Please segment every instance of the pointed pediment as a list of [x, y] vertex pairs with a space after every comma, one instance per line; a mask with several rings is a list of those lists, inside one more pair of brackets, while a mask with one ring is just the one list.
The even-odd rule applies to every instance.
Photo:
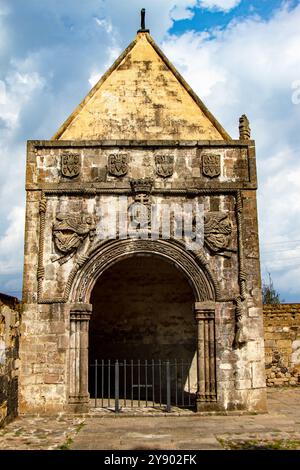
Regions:
[[230, 140], [230, 137], [165, 56], [148, 33], [137, 33], [135, 39], [100, 80], [61, 127], [52, 139], [56, 140]]

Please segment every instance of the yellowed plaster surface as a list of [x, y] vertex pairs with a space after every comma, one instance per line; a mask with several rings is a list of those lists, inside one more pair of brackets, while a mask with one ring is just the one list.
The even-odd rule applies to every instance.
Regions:
[[137, 34], [136, 42], [115, 69], [93, 89], [85, 100], [53, 138], [63, 140], [115, 139], [138, 140], [166, 140], [170, 139], [181, 140], [223, 140], [224, 136], [218, 131], [213, 119], [207, 117], [204, 104], [202, 109], [187, 89], [178, 79], [169, 66], [158, 53], [152, 45], [152, 39], [148, 34]]

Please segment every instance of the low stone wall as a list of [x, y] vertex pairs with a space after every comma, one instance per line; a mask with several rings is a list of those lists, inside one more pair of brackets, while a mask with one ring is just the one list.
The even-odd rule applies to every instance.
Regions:
[[17, 415], [18, 407], [18, 375], [19, 361], [18, 357], [19, 351], [19, 333], [20, 311], [20, 305], [17, 299], [0, 293], [0, 427], [13, 419]]
[[264, 322], [265, 344], [266, 372], [267, 386], [273, 387], [276, 386], [300, 386], [300, 304], [283, 304], [279, 305], [264, 305]]

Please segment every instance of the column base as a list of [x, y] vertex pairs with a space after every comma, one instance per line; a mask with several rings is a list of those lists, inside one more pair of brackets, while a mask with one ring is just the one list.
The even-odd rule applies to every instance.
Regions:
[[78, 396], [70, 396], [68, 402], [68, 406], [67, 404], [68, 411], [76, 413], [84, 413], [89, 411], [90, 407], [90, 399], [89, 395], [82, 395]]
[[199, 399], [197, 399], [196, 402], [196, 408], [197, 412], [218, 412], [223, 411], [223, 409], [217, 401], [203, 401]]
[[79, 404], [69, 404], [66, 406], [66, 410], [68, 413], [77, 414], [77, 413], [84, 414], [89, 412], [90, 410], [90, 406], [87, 404], [81, 404], [77, 403]]

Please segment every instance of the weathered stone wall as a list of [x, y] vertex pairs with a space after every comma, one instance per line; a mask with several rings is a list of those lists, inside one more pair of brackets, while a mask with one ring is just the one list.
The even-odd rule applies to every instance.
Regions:
[[195, 139], [223, 139], [224, 132], [218, 130], [212, 117], [208, 118], [203, 106], [199, 107], [199, 101], [192, 96], [192, 90], [178, 78], [178, 74], [158, 49], [150, 35], [142, 33], [138, 35], [114, 66], [113, 70], [109, 70], [57, 133], [55, 137], [63, 140], [106, 139], [172, 139], [176, 140]]
[[276, 386], [300, 386], [300, 304], [283, 304], [279, 305], [264, 305], [263, 309], [264, 315], [265, 349], [267, 386], [271, 387]]
[[[198, 345], [202, 347], [201, 333], [205, 334], [205, 355], [209, 350], [208, 341], [215, 336], [215, 359], [218, 402], [219, 409], [265, 410], [265, 377], [261, 293], [257, 226], [255, 152], [253, 141], [207, 142], [139, 142], [113, 141], [97, 142], [39, 141], [28, 144], [26, 237], [24, 275], [24, 307], [22, 325], [20, 388], [20, 409], [22, 413], [64, 411], [74, 398], [88, 399], [80, 395], [85, 383], [77, 387], [78, 366], [82, 361], [79, 349], [86, 359], [88, 342], [87, 334], [90, 311], [92, 285], [106, 268], [106, 264], [137, 249], [132, 239], [126, 246], [121, 239], [113, 249], [100, 240], [102, 235], [100, 222], [112, 211], [114, 202], [121, 196], [127, 198], [129, 205], [138, 200], [133, 184], [147, 185], [147, 179], [152, 178], [151, 189], [144, 191], [152, 204], [158, 203], [168, 205], [185, 203], [202, 204], [207, 225], [205, 244], [196, 254], [185, 250], [184, 259], [176, 260], [182, 248], [174, 248], [174, 242], [147, 240], [147, 256], [158, 250], [160, 255], [171, 258], [173, 264], [180, 263], [188, 277], [202, 283], [200, 297], [195, 295], [192, 301], [198, 309], [199, 324], [205, 323], [204, 329], [199, 328]], [[213, 299], [215, 328], [209, 331], [209, 314], [197, 305]], [[170, 176], [162, 176], [156, 157], [172, 157]], [[76, 175], [66, 176], [63, 166], [66, 157]], [[214, 248], [214, 243], [221, 240], [229, 227], [228, 241], [220, 248]], [[122, 175], [117, 175], [118, 168], [111, 166], [116, 154], [120, 157]], [[60, 249], [66, 240], [77, 249], [64, 252]], [[207, 176], [211, 169], [205, 165], [212, 158], [215, 175]], [[210, 279], [214, 279], [214, 288], [207, 287]], [[191, 319], [191, 328], [197, 323], [195, 315]], [[92, 234], [92, 220], [96, 224], [96, 233]]]
[[18, 388], [19, 348], [19, 335], [20, 307], [19, 303], [17, 299], [0, 293], [0, 426], [4, 425], [16, 416], [18, 409]]

